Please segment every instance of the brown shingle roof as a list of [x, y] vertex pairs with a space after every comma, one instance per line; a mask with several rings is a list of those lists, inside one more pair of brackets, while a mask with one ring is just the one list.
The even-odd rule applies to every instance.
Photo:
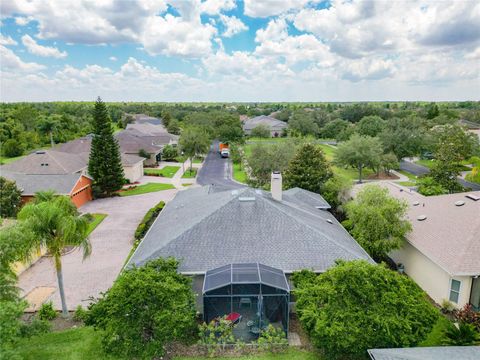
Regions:
[[[480, 191], [474, 192], [452, 194], [427, 197], [396, 184], [389, 182], [382, 182], [377, 184], [388, 189], [391, 195], [397, 198], [406, 200], [409, 206], [407, 216], [412, 225], [413, 230], [407, 237], [408, 242], [445, 270], [451, 275], [480, 275], [480, 201], [473, 201], [465, 196], [471, 194], [480, 197]], [[425, 215], [426, 219], [422, 221], [416, 219], [421, 215]], [[358, 192], [358, 190], [366, 184], [356, 186], [354, 192]], [[457, 201], [463, 201], [465, 205], [455, 206]]]

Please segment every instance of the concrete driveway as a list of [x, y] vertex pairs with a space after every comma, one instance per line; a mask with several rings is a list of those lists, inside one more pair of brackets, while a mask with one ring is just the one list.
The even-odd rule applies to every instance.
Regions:
[[[109, 289], [119, 273], [132, 247], [135, 229], [147, 211], [161, 201], [171, 201], [178, 190], [174, 189], [133, 196], [112, 198], [95, 200], [84, 205], [80, 210], [84, 213], [104, 213], [108, 215], [104, 220], [90, 235], [92, 250], [91, 256], [83, 261], [81, 251], [76, 249], [62, 257], [63, 271], [66, 299], [69, 310], [73, 310], [80, 304], [84, 306], [88, 305], [90, 296], [97, 297], [100, 293]], [[55, 292], [42, 301], [52, 300], [57, 309], [61, 309], [60, 299], [57, 284], [56, 272], [51, 258], [43, 257], [19, 276], [19, 285], [24, 295], [37, 288], [36, 292], [41, 293], [42, 288], [55, 287]]]

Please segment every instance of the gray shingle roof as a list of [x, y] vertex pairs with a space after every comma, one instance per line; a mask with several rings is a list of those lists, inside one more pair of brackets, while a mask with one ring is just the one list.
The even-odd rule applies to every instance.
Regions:
[[[301, 198], [288, 193], [283, 202], [274, 201], [270, 194], [264, 191], [247, 188], [231, 191], [209, 192], [209, 186], [181, 192], [165, 207], [128, 263], [140, 265], [153, 258], [172, 256], [181, 260], [180, 272], [203, 273], [210, 269], [233, 263], [244, 263], [257, 262], [289, 272], [306, 268], [321, 272], [332, 266], [337, 259], [363, 259], [373, 262], [367, 254], [328, 211], [317, 209], [311, 197], [308, 202], [301, 203]], [[323, 199], [318, 204], [325, 204]], [[304, 195], [303, 191], [296, 192]]]
[[251, 130], [260, 125], [264, 125], [273, 130], [281, 130], [287, 127], [287, 123], [269, 116], [262, 115], [252, 118], [248, 119], [244, 122], [243, 127], [244, 130]]
[[162, 150], [159, 146], [153, 145], [153, 142], [145, 137], [140, 136], [132, 134], [129, 130], [125, 130], [116, 134], [115, 136], [118, 141], [121, 151], [125, 153], [136, 154], [142, 149], [150, 153], [158, 153]]
[[62, 174], [69, 174], [79, 172], [85, 169], [87, 165], [83, 157], [78, 155], [54, 150], [41, 150], [30, 154], [12, 163], [2, 166], [2, 169], [13, 172], [28, 174], [43, 174], [47, 175]]
[[18, 188], [22, 190], [22, 196], [28, 196], [33, 195], [39, 191], [43, 191], [52, 190], [61, 195], [69, 195], [77, 182], [82, 175], [80, 173], [70, 174], [39, 175], [34, 175], [15, 173], [1, 169], [0, 175], [8, 179], [16, 182]]
[[428, 347], [406, 348], [378, 349], [367, 350], [372, 360], [476, 360], [480, 359], [480, 346], [450, 346], [448, 347]]

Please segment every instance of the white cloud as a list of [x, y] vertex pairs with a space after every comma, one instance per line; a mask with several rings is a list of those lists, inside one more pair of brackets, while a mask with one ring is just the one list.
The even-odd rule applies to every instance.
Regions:
[[210, 15], [216, 15], [220, 14], [221, 11], [227, 11], [232, 10], [236, 8], [236, 5], [234, 0], [207, 0], [201, 3], [201, 12]]
[[267, 17], [279, 15], [287, 12], [293, 9], [300, 9], [305, 5], [311, 0], [244, 0], [244, 12], [247, 16], [256, 18], [257, 17]]
[[67, 52], [63, 51], [63, 52], [54, 47], [44, 46], [38, 44], [33, 38], [28, 35], [22, 36], [22, 41], [23, 45], [27, 48], [28, 52], [43, 57], [65, 58], [67, 56]]
[[141, 41], [146, 51], [152, 55], [162, 54], [171, 56], [200, 57], [210, 53], [212, 44], [211, 40], [216, 33], [216, 28], [210, 24], [201, 24], [199, 17], [197, 21], [185, 21], [180, 17], [176, 17], [168, 14], [164, 17], [158, 17], [150, 18], [146, 25], [146, 30], [142, 36]]
[[33, 19], [33, 17], [29, 16], [27, 17], [16, 17], [15, 19], [15, 23], [20, 26], [24, 26], [31, 22]]
[[220, 19], [224, 25], [226, 29], [223, 34], [224, 37], [230, 37], [243, 31], [247, 31], [248, 27], [239, 19], [237, 17], [233, 16], [220, 15]]
[[17, 45], [17, 42], [14, 40], [9, 36], [5, 36], [2, 34], [0, 34], [0, 45], [8, 46]]
[[117, 61], [117, 58], [115, 56], [111, 56], [110, 58], [109, 56], [109, 60], [113, 61]]
[[46, 68], [43, 65], [32, 62], [25, 62], [20, 59], [13, 51], [5, 47], [0, 45], [0, 57], [2, 60], [2, 70], [9, 70], [15, 72], [22, 72], [20, 73], [29, 72], [33, 72]]
[[372, 60], [366, 59], [351, 61], [344, 65], [344, 70], [341, 76], [344, 79], [349, 80], [353, 82], [357, 82], [363, 80], [377, 80], [392, 77], [395, 71], [395, 68], [391, 60], [376, 59]]

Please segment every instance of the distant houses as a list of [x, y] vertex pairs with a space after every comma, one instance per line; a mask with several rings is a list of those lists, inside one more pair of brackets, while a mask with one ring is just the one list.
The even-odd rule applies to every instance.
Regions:
[[[22, 195], [25, 202], [31, 199], [35, 192], [42, 190], [52, 190], [59, 194], [70, 196], [77, 207], [81, 206], [92, 199], [92, 180], [88, 175], [88, 163], [92, 139], [92, 135], [88, 135], [59, 145], [52, 149], [36, 151], [12, 163], [0, 167], [0, 175], [15, 181], [22, 190]], [[125, 178], [132, 183], [138, 181], [143, 175], [143, 165], [152, 166], [161, 160], [161, 153], [164, 145], [177, 145], [179, 136], [169, 134], [163, 126], [160, 119], [153, 118], [143, 115], [135, 115], [139, 123], [129, 124], [128, 128], [114, 135], [120, 146], [121, 160]]]
[[462, 307], [466, 304], [472, 304], [476, 309], [480, 309], [480, 191], [474, 192], [451, 194], [427, 197], [396, 184], [389, 182], [381, 182], [381, 186], [387, 188], [392, 196], [407, 202], [408, 206], [407, 216], [411, 223], [413, 229], [407, 236], [403, 247], [399, 250], [392, 252], [389, 256], [398, 264], [402, 264], [406, 273], [436, 302], [440, 305], [445, 299], [451, 302], [457, 307]]
[[264, 126], [270, 130], [271, 137], [279, 137], [285, 132], [287, 127], [287, 123], [276, 119], [270, 116], [261, 115], [256, 117], [245, 120], [243, 124], [243, 129], [246, 135], [250, 135], [253, 129], [259, 126]]

